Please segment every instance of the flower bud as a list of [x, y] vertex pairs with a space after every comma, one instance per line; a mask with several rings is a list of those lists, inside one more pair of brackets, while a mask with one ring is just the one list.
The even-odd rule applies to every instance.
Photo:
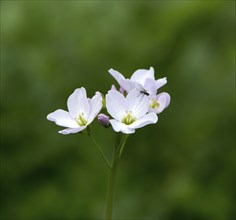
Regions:
[[102, 126], [106, 127], [106, 128], [110, 126], [109, 117], [107, 115], [103, 114], [99, 114], [98, 117], [98, 121]]

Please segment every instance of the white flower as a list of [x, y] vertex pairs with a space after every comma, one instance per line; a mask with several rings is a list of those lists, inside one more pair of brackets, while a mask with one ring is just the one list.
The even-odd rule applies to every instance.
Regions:
[[157, 115], [154, 112], [148, 113], [149, 107], [149, 100], [146, 96], [141, 94], [135, 88], [125, 97], [119, 92], [115, 90], [110, 90], [106, 96], [106, 106], [108, 113], [115, 119], [111, 119], [110, 122], [113, 128], [117, 132], [121, 132], [127, 134], [134, 133], [136, 128], [140, 128], [146, 125], [156, 123], [158, 119]]
[[54, 122], [58, 125], [60, 126], [67, 127], [66, 129], [59, 131], [59, 133], [64, 134], [76, 133], [81, 131], [85, 129], [94, 119], [100, 111], [102, 107], [102, 97], [100, 93], [98, 92], [94, 95], [92, 99], [87, 98], [86, 90], [82, 87], [83, 88], [76, 89], [70, 96], [67, 101], [67, 105], [69, 112], [59, 109], [51, 113], [47, 116], [47, 119]]
[[149, 112], [155, 112], [157, 114], [161, 113], [165, 108], [167, 108], [170, 102], [170, 95], [168, 93], [164, 92], [163, 92], [159, 94], [154, 96], [150, 96], [149, 108]]
[[126, 79], [122, 74], [115, 70], [111, 69], [110, 68], [109, 72], [116, 80], [122, 89], [123, 88], [128, 93], [134, 89], [135, 88], [145, 89], [150, 95], [156, 95], [158, 89], [167, 83], [167, 81], [166, 77], [156, 80], [155, 81], [154, 72], [153, 66], [152, 68], [151, 66], [149, 70], [144, 69], [140, 69], [134, 72], [130, 79]]

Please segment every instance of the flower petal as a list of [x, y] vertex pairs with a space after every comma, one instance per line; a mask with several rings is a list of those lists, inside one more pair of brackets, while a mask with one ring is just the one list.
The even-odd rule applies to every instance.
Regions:
[[123, 95], [119, 92], [115, 90], [110, 90], [106, 96], [106, 107], [108, 112], [111, 116], [119, 121], [121, 121], [124, 116], [126, 113], [126, 108], [127, 110], [125, 99]]
[[72, 118], [74, 118], [78, 117], [79, 114], [83, 113], [85, 119], [86, 118], [87, 120], [90, 110], [89, 102], [87, 98], [86, 90], [82, 87], [82, 88], [77, 89], [72, 93], [68, 99], [67, 104], [70, 115], [71, 113]]
[[119, 132], [125, 133], [126, 134], [130, 134], [135, 132], [135, 129], [130, 128], [126, 125], [122, 123], [121, 122], [114, 119], [111, 119], [110, 122], [112, 127], [114, 131]]
[[171, 99], [169, 94], [165, 92], [163, 92], [157, 95], [157, 99], [158, 101], [160, 97], [165, 96], [166, 101], [165, 106], [166, 109], [168, 107], [170, 103], [170, 99]]
[[156, 95], [155, 84], [156, 86], [156, 81], [153, 79], [147, 78], [145, 81], [143, 88], [151, 95]]
[[127, 95], [126, 100], [128, 108], [127, 110], [132, 112], [132, 115], [136, 118], [138, 119], [144, 116], [147, 112], [149, 108], [149, 99], [146, 95], [141, 93], [136, 89], [134, 89]]
[[155, 124], [157, 122], [158, 118], [156, 114], [152, 112], [153, 113], [149, 113], [144, 116], [140, 119], [136, 121], [129, 125], [129, 128], [134, 129], [140, 128], [145, 126], [146, 125], [151, 124]]
[[78, 100], [82, 98], [86, 98], [87, 96], [86, 91], [83, 87], [75, 90], [74, 91], [69, 97], [67, 101], [67, 106], [70, 113], [73, 118], [76, 118], [78, 116], [79, 112], [79, 104]]
[[144, 84], [147, 78], [153, 79], [154, 81], [154, 71], [153, 67], [149, 67], [151, 68], [148, 70], [144, 69], [140, 69], [134, 72], [131, 78], [129, 79], [136, 82], [137, 82], [143, 86], [144, 86]]
[[77, 133], [85, 129], [87, 127], [85, 126], [80, 126], [82, 127], [74, 128], [69, 128], [59, 131], [58, 133], [66, 135], [69, 134]]
[[[149, 89], [150, 93], [150, 94], [155, 95], [156, 95], [158, 89], [163, 86], [167, 83], [167, 78], [165, 77], [157, 80], [153, 83], [152, 84], [151, 88]], [[147, 78], [147, 82], [144, 83], [151, 83], [149, 82], [148, 82], [149, 78], [148, 80]]]
[[167, 77], [162, 77], [164, 78], [161, 78], [157, 80], [156, 81], [156, 89], [158, 89], [163, 86], [167, 83]]
[[117, 71], [113, 69], [109, 69], [108, 72], [115, 78], [118, 83], [118, 85], [119, 83], [121, 87], [120, 81], [122, 80], [120, 79], [125, 79], [125, 78], [122, 74]]
[[48, 113], [47, 119], [56, 123], [57, 125], [71, 128], [78, 128], [79, 126], [75, 120], [73, 119], [72, 118], [70, 114], [69, 113], [69, 112], [59, 109], [55, 111], [49, 114]]
[[101, 93], [96, 93], [96, 95], [94, 95], [90, 101], [90, 115], [89, 115], [87, 124], [90, 124], [101, 110], [102, 108], [102, 97]]
[[120, 84], [122, 88], [123, 86], [123, 89], [129, 93], [129, 92], [138, 87], [142, 87], [142, 85], [137, 82], [133, 81], [129, 79], [121, 79]]
[[167, 108], [170, 102], [170, 95], [168, 93], [162, 92], [164, 93], [160, 93], [156, 98], [156, 99], [160, 105], [159, 106], [158, 108], [154, 109], [154, 110], [156, 113], [157, 114], [161, 113], [165, 108]]
[[114, 84], [112, 84], [111, 89], [112, 90], [117, 90], [117, 89]]

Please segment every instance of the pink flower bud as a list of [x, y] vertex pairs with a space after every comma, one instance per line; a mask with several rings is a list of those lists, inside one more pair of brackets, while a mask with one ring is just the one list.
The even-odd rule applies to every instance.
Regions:
[[107, 115], [103, 114], [99, 114], [98, 117], [98, 121], [102, 126], [106, 127], [106, 128], [110, 126], [109, 117]]

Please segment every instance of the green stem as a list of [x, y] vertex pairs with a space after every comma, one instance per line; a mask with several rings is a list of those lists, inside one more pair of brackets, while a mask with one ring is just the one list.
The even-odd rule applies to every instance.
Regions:
[[123, 135], [121, 138], [119, 133], [117, 133], [116, 145], [113, 151], [112, 163], [110, 171], [108, 180], [107, 195], [106, 199], [105, 216], [105, 220], [112, 220], [113, 201], [114, 199], [115, 190], [116, 178], [117, 174], [118, 166], [120, 155], [120, 149], [123, 149], [127, 139], [127, 135]]
[[100, 154], [105, 162], [109, 170], [112, 168], [111, 165], [111, 164], [105, 155], [103, 151], [97, 143], [94, 138], [91, 134], [92, 133], [88, 134], [88, 135], [95, 145]]
[[118, 166], [118, 158], [116, 152], [115, 154], [114, 152], [113, 157], [112, 167], [109, 174], [108, 182], [107, 195], [106, 201], [105, 216], [105, 220], [111, 220], [112, 218], [113, 200], [115, 189], [116, 178]]
[[123, 152], [126, 142], [127, 141], [128, 135], [124, 135], [122, 141], [119, 151], [119, 158], [120, 158]]

